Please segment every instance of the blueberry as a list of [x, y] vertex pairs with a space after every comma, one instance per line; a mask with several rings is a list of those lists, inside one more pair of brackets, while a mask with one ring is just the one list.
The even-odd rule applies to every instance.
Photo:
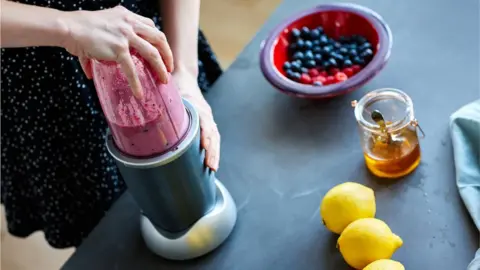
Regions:
[[328, 59], [328, 63], [329, 62], [331, 67], [337, 67], [338, 65], [337, 61], [333, 58], [329, 58], [331, 59]]
[[314, 60], [319, 63], [322, 59], [322, 55], [318, 53], [314, 55]]
[[331, 53], [330, 56], [336, 60], [343, 61], [344, 59], [344, 57], [342, 55], [335, 52]]
[[300, 71], [301, 69], [301, 62], [296, 61], [292, 61], [294, 62], [291, 62], [291, 70], [294, 71]]
[[365, 38], [366, 37], [361, 36], [360, 35], [357, 39], [358, 42], [361, 43], [365, 43], [369, 41]]
[[326, 45], [328, 46], [324, 46], [322, 49], [322, 52], [325, 53], [330, 53], [333, 49], [333, 47], [329, 45]]
[[349, 59], [345, 59], [343, 63], [344, 68], [345, 67], [349, 67], [353, 65], [352, 61]]
[[301, 34], [301, 31], [299, 29], [295, 28], [294, 27], [291, 31], [291, 33], [292, 37], [297, 38], [299, 38]]
[[289, 44], [288, 48], [291, 53], [293, 53], [297, 50], [298, 46], [297, 43], [293, 43]]
[[315, 29], [318, 30], [322, 35], [324, 32], [324, 30], [322, 26], [319, 26]]
[[306, 40], [305, 43], [305, 48], [308, 49], [312, 49], [313, 45], [313, 44], [310, 40]]
[[366, 42], [359, 46], [358, 50], [361, 51], [363, 51], [367, 49], [371, 49], [372, 45], [370, 43]]
[[356, 36], [355, 34], [354, 39], [357, 44], [363, 44], [367, 42], [367, 39], [365, 37], [357, 35]]
[[290, 62], [288, 62], [288, 61], [284, 63], [283, 68], [286, 72], [287, 71], [290, 70], [292, 66]]
[[323, 86], [323, 84], [319, 81], [315, 81], [314, 80], [313, 85], [318, 86]]
[[328, 38], [326, 35], [322, 35], [321, 37], [320, 35], [319, 42], [320, 40], [320, 45], [325, 45], [329, 43]]
[[316, 46], [313, 48], [313, 52], [315, 53], [319, 53], [322, 52], [322, 48], [320, 46]]
[[328, 61], [323, 61], [321, 65], [323, 68], [327, 69], [333, 65]]
[[350, 42], [350, 38], [346, 36], [340, 36], [339, 41], [339, 42], [343, 43], [347, 43]]
[[358, 56], [357, 56], [353, 58], [353, 63], [356, 64], [361, 65], [365, 64], [365, 61], [361, 58]]
[[312, 42], [314, 46], [319, 46], [320, 44], [320, 40], [318, 39], [314, 39], [316, 40], [312, 40], [314, 41]]
[[289, 78], [293, 78], [294, 71], [290, 70], [287, 70], [286, 72], [286, 76]]
[[313, 29], [312, 31], [311, 29], [310, 35], [312, 39], [318, 39], [320, 35], [320, 31], [317, 29]]
[[361, 57], [366, 58], [371, 57], [373, 55], [373, 51], [371, 49], [367, 49], [360, 54]]
[[349, 51], [346, 47], [343, 47], [339, 49], [339, 53], [343, 54], [344, 55], [348, 54], [348, 50]]
[[297, 66], [292, 66], [292, 67], [289, 71], [295, 72], [299, 72], [300, 70], [301, 69]]
[[304, 49], [305, 47], [305, 41], [302, 39], [298, 39], [296, 43], [297, 44], [297, 48], [300, 49]]
[[315, 57], [314, 56], [312, 52], [312, 51], [309, 50], [305, 52], [304, 56], [306, 60], [311, 60]]
[[301, 52], [300, 51], [296, 52], [293, 56], [293, 59], [296, 60], [300, 60], [304, 59], [304, 54]]
[[292, 79], [297, 80], [299, 80], [301, 78], [301, 74], [298, 72], [294, 72], [292, 75]]
[[308, 73], [308, 68], [304, 67], [301, 68], [301, 73]]
[[338, 49], [342, 48], [342, 44], [338, 42], [334, 42], [333, 45], [335, 49]]
[[304, 67], [306, 66], [306, 63], [310, 60], [305, 58], [302, 60], [301, 66]]
[[353, 43], [349, 44], [345, 47], [347, 47], [351, 49], [357, 49], [357, 44]]
[[356, 55], [358, 54], [356, 49], [350, 49], [348, 52], [348, 54], [352, 57], [358, 56]]
[[303, 28], [302, 26], [301, 33], [302, 37], [306, 38], [310, 37], [310, 29], [308, 27], [304, 26]]
[[[315, 60], [310, 60], [306, 63], [306, 67], [311, 68], [315, 67], [316, 65], [316, 64]], [[308, 69], [307, 72], [308, 74]]]

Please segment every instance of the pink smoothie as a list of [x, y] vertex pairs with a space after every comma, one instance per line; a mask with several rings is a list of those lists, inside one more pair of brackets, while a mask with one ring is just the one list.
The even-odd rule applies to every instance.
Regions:
[[115, 142], [121, 151], [127, 154], [138, 157], [147, 157], [165, 152], [176, 146], [185, 134], [188, 127], [188, 117], [177, 88], [170, 76], [169, 83], [165, 84], [158, 83], [154, 78], [145, 62], [134, 54], [133, 56], [144, 94], [141, 100], [134, 97], [125, 77], [117, 65], [113, 63], [94, 62], [94, 80], [103, 111], [106, 117]]

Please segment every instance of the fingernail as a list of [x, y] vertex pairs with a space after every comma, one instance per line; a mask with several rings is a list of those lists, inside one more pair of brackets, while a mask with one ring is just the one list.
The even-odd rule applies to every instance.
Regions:
[[134, 92], [134, 96], [138, 99], [143, 99], [143, 92], [142, 88], [138, 88], [137, 91]]
[[217, 169], [216, 162], [216, 158], [213, 156], [209, 158], [208, 163], [209, 166], [212, 170], [216, 171]]
[[169, 83], [168, 82], [168, 76], [164, 75], [166, 76], [163, 76], [162, 82], [165, 84]]

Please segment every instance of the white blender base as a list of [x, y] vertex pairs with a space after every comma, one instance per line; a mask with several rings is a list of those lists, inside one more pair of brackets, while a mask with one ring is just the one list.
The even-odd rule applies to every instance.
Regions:
[[237, 219], [237, 211], [235, 203], [227, 190], [220, 181], [215, 180], [217, 191], [217, 201], [215, 207], [207, 214], [201, 218], [186, 231], [177, 236], [173, 234], [169, 233], [162, 234], [161, 230], [156, 229], [149, 219], [143, 215], [141, 218], [141, 232], [147, 247], [156, 254], [167, 259], [176, 260], [185, 260], [195, 258], [206, 254], [213, 250], [225, 241], [232, 231]]

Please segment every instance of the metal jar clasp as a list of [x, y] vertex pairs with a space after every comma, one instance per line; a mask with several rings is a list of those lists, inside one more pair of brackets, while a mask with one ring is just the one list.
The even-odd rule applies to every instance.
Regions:
[[419, 124], [419, 123], [417, 119], [415, 119], [411, 121], [410, 124], [416, 128], [421, 132], [421, 138], [425, 138], [426, 134], [425, 136], [425, 133]]

